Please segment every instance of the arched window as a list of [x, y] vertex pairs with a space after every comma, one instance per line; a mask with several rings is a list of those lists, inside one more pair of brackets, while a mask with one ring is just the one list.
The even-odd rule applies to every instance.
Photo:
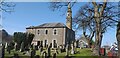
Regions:
[[48, 30], [46, 30], [45, 33], [48, 34]]
[[39, 29], [38, 31], [37, 31], [39, 35], [40, 33]]
[[57, 33], [56, 28], [54, 31], [55, 36]]

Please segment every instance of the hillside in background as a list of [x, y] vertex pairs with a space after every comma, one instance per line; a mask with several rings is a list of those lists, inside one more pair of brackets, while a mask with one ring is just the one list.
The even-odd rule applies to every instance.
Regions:
[[0, 29], [0, 43], [3, 42], [3, 43], [8, 42], [8, 43], [12, 41], [12, 36], [7, 33], [6, 30], [2, 29], [1, 31]]

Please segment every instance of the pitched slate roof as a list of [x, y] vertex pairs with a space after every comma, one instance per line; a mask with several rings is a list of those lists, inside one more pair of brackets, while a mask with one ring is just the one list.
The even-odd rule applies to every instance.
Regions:
[[62, 28], [66, 27], [66, 25], [62, 23], [46, 23], [36, 26], [31, 26], [26, 28], [26, 29], [37, 28]]

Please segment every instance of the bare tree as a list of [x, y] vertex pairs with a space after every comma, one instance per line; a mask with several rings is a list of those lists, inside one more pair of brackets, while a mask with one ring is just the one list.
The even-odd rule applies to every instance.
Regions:
[[6, 2], [3, 0], [1, 0], [0, 3], [0, 20], [1, 18], [0, 23], [0, 30], [2, 27], [2, 13], [5, 12], [9, 13], [13, 12], [15, 5], [14, 3], [10, 2]]
[[[118, 18], [117, 16], [119, 12], [117, 12], [117, 8], [114, 8], [117, 6], [113, 6], [112, 3], [109, 2], [108, 4], [106, 0], [103, 1], [105, 2], [92, 2], [91, 4], [82, 6], [77, 13], [73, 19], [73, 23], [76, 28], [77, 29], [81, 29], [83, 30], [83, 34], [86, 34], [86, 30], [89, 30], [90, 32], [89, 38], [90, 36], [89, 42], [93, 37], [95, 33], [95, 46], [94, 51], [93, 51], [95, 55], [99, 55], [99, 52], [101, 45], [103, 35], [107, 29], [108, 27], [112, 27], [116, 26], [116, 22], [118, 22]], [[60, 2], [59, 4], [61, 5]]]
[[1, 0], [0, 3], [0, 12], [13, 12], [15, 5], [14, 3], [10, 2], [6, 2], [3, 0]]
[[118, 54], [119, 58], [120, 58], [120, 22], [119, 20], [117, 27], [117, 31], [116, 35], [118, 46]]

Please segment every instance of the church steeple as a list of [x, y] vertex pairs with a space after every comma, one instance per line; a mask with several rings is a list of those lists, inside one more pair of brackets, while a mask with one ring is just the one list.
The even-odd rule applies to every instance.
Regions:
[[71, 5], [72, 4], [68, 3], [68, 8], [66, 20], [66, 26], [70, 29], [72, 29], [72, 16]]

